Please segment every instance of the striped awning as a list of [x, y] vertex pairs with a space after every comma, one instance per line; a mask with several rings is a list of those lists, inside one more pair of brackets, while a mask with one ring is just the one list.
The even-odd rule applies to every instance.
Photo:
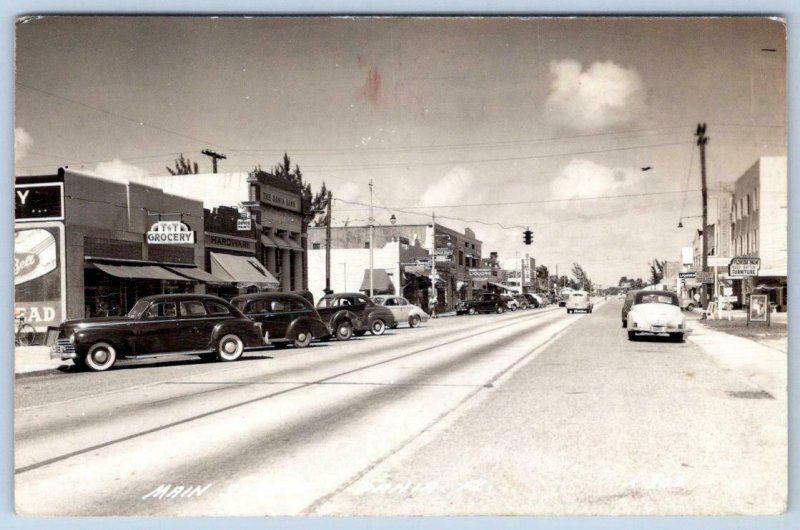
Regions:
[[194, 281], [186, 277], [176, 274], [163, 267], [155, 265], [114, 265], [103, 263], [93, 263], [97, 268], [110, 275], [121, 278], [130, 279], [150, 279], [180, 281]]

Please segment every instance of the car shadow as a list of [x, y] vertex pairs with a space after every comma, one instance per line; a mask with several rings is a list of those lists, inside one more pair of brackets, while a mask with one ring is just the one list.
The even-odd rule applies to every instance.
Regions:
[[670, 337], [666, 335], [646, 334], [638, 334], [634, 337], [633, 342], [650, 343], [665, 343], [680, 344], [683, 342], [678, 342]]

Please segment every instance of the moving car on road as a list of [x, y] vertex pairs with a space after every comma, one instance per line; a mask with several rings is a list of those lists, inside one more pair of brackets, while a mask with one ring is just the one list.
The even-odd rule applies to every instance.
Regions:
[[197, 294], [149, 295], [139, 300], [125, 316], [64, 321], [58, 329], [57, 339], [51, 350], [51, 358], [71, 359], [77, 367], [97, 371], [109, 370], [120, 358], [135, 358], [166, 354], [196, 354], [207, 360], [230, 361], [239, 360], [245, 349], [265, 346], [260, 324], [248, 319], [235, 307], [219, 297]]
[[282, 348], [291, 343], [294, 347], [301, 348], [308, 346], [313, 339], [320, 339], [331, 335], [332, 331], [307, 299], [297, 294], [270, 292], [263, 292], [237, 296], [232, 299], [231, 303], [241, 311], [247, 317], [261, 324], [265, 340], [277, 348]]
[[680, 307], [678, 296], [674, 293], [666, 291], [638, 291], [635, 295], [632, 306], [627, 315], [628, 325], [628, 339], [634, 341], [637, 333], [668, 334], [672, 340], [682, 342], [686, 333], [685, 317]]
[[583, 311], [587, 313], [591, 313], [593, 309], [593, 304], [587, 291], [573, 291], [566, 300], [566, 305], [567, 313], [573, 313], [576, 311]]
[[377, 305], [363, 294], [359, 293], [334, 293], [323, 297], [318, 301], [317, 310], [323, 320], [327, 322], [339, 340], [348, 340], [352, 335], [361, 336], [368, 331], [375, 335], [382, 335], [387, 327], [392, 327], [395, 323], [395, 317], [389, 309]]
[[491, 293], [485, 293], [475, 298], [459, 303], [456, 307], [456, 312], [458, 315], [465, 314], [473, 315], [479, 313], [487, 313], [489, 312], [504, 313], [507, 307], [505, 302], [499, 294]]
[[403, 297], [392, 295], [373, 296], [371, 299], [376, 305], [385, 307], [393, 313], [395, 320], [395, 324], [390, 327], [396, 328], [400, 322], [407, 322], [410, 328], [420, 327], [421, 322], [427, 322], [430, 318], [428, 314], [418, 306], [411, 304]]

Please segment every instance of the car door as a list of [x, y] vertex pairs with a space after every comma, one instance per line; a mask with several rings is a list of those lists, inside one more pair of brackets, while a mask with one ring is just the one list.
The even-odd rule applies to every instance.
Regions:
[[287, 329], [293, 318], [291, 306], [291, 299], [281, 297], [277, 297], [270, 300], [269, 305], [267, 323], [271, 338], [280, 339], [286, 338]]
[[397, 304], [397, 312], [395, 316], [397, 321], [407, 321], [410, 315], [411, 310], [413, 306], [404, 298], [398, 297], [394, 298]]
[[382, 305], [391, 311], [397, 321], [402, 320], [402, 308], [399, 306], [398, 299], [394, 297], [387, 297]]
[[135, 344], [134, 351], [136, 355], [154, 354], [175, 351], [180, 343], [181, 337], [178, 331], [179, 322], [178, 320], [177, 305], [176, 301], [158, 301], [152, 303], [149, 308], [145, 311], [137, 322], [135, 334]]
[[181, 337], [181, 342], [175, 351], [198, 351], [208, 349], [209, 341], [213, 329], [216, 322], [215, 318], [209, 316], [205, 306], [201, 300], [181, 300], [178, 304], [179, 313], [178, 330]]

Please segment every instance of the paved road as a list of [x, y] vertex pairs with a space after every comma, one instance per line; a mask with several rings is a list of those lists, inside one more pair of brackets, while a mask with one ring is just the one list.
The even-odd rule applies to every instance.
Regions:
[[628, 343], [618, 324], [618, 303], [609, 302], [590, 315], [568, 315], [557, 309], [442, 319], [416, 330], [398, 329], [384, 335], [296, 350], [266, 351], [234, 364], [202, 364], [189, 359], [132, 364], [104, 374], [69, 373], [21, 378], [16, 384], [16, 504], [18, 513], [42, 515], [272, 515], [283, 514], [586, 513], [663, 512], [771, 509], [780, 499], [781, 456], [785, 467], [785, 404], [777, 400], [733, 398], [725, 392], [750, 389], [745, 379], [726, 371], [692, 345], [650, 341]]

